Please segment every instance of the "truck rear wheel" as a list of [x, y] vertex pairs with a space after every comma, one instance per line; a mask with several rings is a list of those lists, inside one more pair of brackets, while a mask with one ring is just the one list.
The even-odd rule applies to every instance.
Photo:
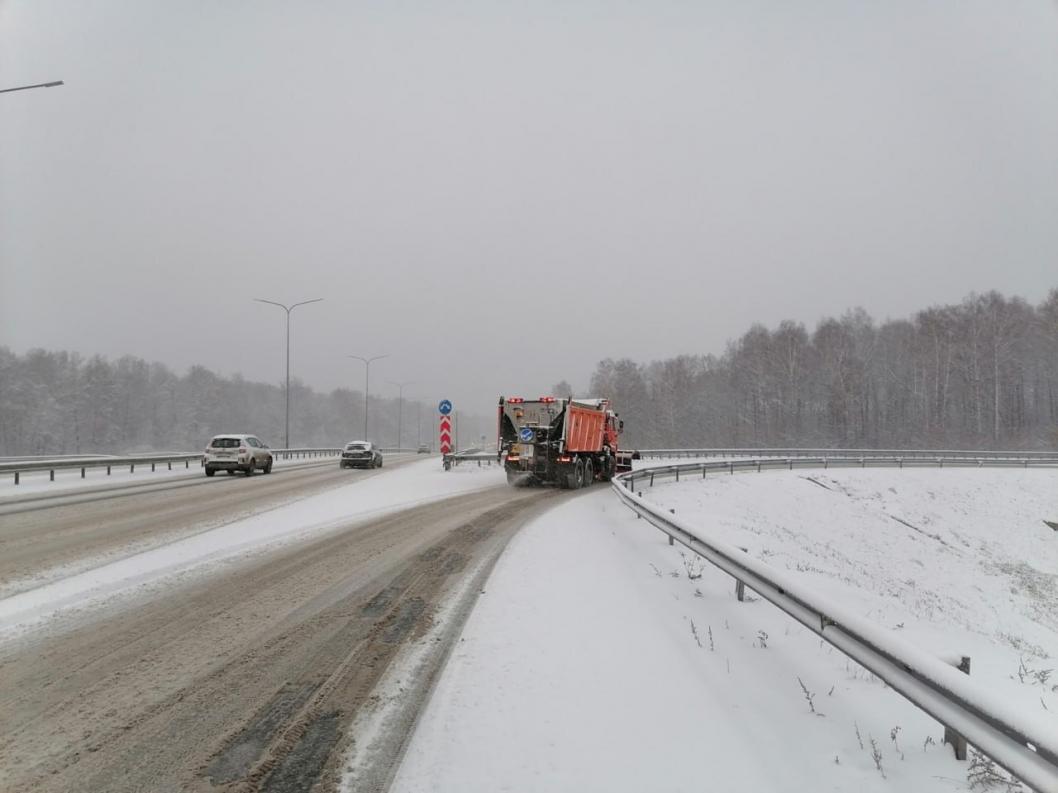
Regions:
[[594, 483], [594, 467], [592, 461], [589, 459], [584, 461], [583, 478], [582, 487], [588, 487]]
[[569, 489], [579, 489], [583, 487], [585, 482], [584, 460], [578, 460], [574, 465], [569, 475]]

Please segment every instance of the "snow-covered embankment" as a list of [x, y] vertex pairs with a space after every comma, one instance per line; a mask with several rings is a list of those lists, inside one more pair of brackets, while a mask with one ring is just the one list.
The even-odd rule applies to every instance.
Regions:
[[[550, 512], [523, 531], [500, 561], [428, 708], [398, 777], [396, 790], [774, 790], [967, 790], [966, 767], [941, 745], [942, 727], [814, 635], [759, 598], [737, 603], [732, 581], [630, 514], [601, 489]], [[1044, 522], [1058, 510], [1054, 473], [1045, 470], [872, 470], [776, 472], [721, 477], [655, 486], [649, 497], [773, 565], [800, 574], [811, 588], [941, 656], [971, 655], [974, 678], [1058, 726], [1058, 679], [1047, 676], [1058, 650], [1058, 537]]]

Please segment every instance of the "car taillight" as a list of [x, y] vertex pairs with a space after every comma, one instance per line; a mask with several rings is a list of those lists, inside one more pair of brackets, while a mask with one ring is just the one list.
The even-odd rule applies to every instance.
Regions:
[[562, 463], [566, 463], [571, 462], [572, 458], [569, 456], [559, 456], [558, 458], [558, 462]]
[[542, 403], [552, 403], [556, 401], [556, 398], [551, 396], [541, 396], [538, 401]]
[[239, 449], [239, 453], [241, 454], [245, 454], [247, 452], [247, 448], [245, 447], [240, 447]]
[[523, 403], [524, 399], [520, 397], [508, 397], [506, 401], [511, 404]]

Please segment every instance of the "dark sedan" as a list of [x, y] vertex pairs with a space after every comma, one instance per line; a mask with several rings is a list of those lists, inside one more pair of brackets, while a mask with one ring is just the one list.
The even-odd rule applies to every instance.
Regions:
[[381, 452], [371, 442], [363, 441], [355, 441], [347, 443], [342, 453], [340, 463], [340, 468], [375, 468], [382, 467], [383, 461]]

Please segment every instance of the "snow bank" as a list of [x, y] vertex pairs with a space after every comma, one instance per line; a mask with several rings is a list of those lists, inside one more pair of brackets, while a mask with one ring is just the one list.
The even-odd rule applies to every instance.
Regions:
[[[941, 743], [943, 727], [763, 600], [735, 601], [733, 580], [676, 546], [602, 490], [557, 508], [524, 529], [501, 559], [410, 745], [394, 791], [579, 790], [888, 790], [967, 791], [966, 770]], [[644, 493], [771, 564], [803, 576], [806, 584], [932, 652], [973, 656], [973, 677], [1001, 688], [1021, 707], [1058, 726], [1058, 692], [1018, 676], [1019, 662], [1038, 673], [1054, 665], [1058, 638], [1054, 625], [1058, 538], [1041, 520], [1058, 508], [1053, 471], [877, 470], [773, 472], [660, 485]], [[880, 755], [880, 771], [872, 756], [872, 739]]]

